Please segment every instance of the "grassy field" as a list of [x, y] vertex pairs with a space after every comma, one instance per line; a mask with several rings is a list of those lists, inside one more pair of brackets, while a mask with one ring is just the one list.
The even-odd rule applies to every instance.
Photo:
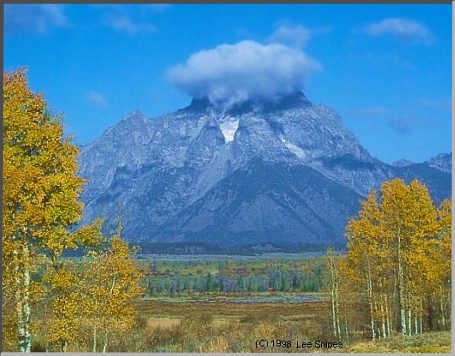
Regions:
[[[211, 302], [184, 302], [156, 300], [139, 300], [136, 305], [138, 316], [133, 329], [119, 330], [112, 337], [107, 352], [205, 352], [280, 353], [284, 352], [297, 353], [366, 353], [387, 352], [434, 353], [439, 352], [448, 353], [451, 349], [451, 332], [436, 332], [413, 336], [395, 336], [386, 340], [366, 341], [362, 328], [357, 328], [357, 333], [352, 333], [349, 340], [336, 340], [332, 335], [328, 302], [280, 303], [230, 303], [221, 301]], [[70, 345], [68, 352], [90, 352], [92, 347], [89, 322], [80, 329], [81, 337], [77, 342]], [[39, 336], [34, 339], [33, 351], [44, 351], [44, 342]]]
[[147, 351], [168, 351], [181, 352], [185, 351], [222, 352], [268, 352], [299, 351], [293, 347], [286, 351], [279, 348], [264, 348], [256, 346], [257, 341], [262, 339], [273, 340], [300, 340], [305, 334], [306, 338], [319, 338], [326, 333], [320, 319], [326, 319], [327, 304], [323, 302], [291, 303], [231, 303], [222, 301], [204, 302], [185, 302], [150, 300], [141, 300], [137, 305], [141, 320], [139, 324], [143, 326], [146, 334], [144, 347]]
[[[107, 352], [217, 352], [270, 353], [281, 352], [304, 353], [350, 352], [355, 353], [388, 352], [450, 352], [451, 346], [450, 332], [436, 332], [413, 336], [395, 336], [386, 340], [368, 341], [370, 334], [365, 303], [352, 305], [352, 317], [349, 321], [349, 340], [337, 340], [333, 335], [331, 317], [331, 305], [323, 286], [324, 264], [320, 257], [301, 259], [287, 257], [261, 259], [225, 257], [221, 258], [157, 260], [139, 259], [142, 267], [146, 273], [143, 282], [145, 292], [134, 304], [137, 316], [132, 328], [120, 326], [118, 330], [113, 329]], [[78, 338], [69, 345], [68, 352], [91, 352], [93, 343], [91, 320], [81, 316]], [[36, 331], [33, 349], [37, 351], [45, 351], [46, 325], [42, 323], [42, 307], [35, 317]], [[211, 289], [208, 280], [215, 281], [221, 276], [232, 283], [232, 291], [224, 292], [219, 290], [220, 284]], [[152, 286], [153, 293], [147, 292], [146, 286]]]
[[[371, 341], [364, 341], [360, 333], [352, 335], [352, 340], [342, 342], [342, 347], [325, 347], [340, 341], [333, 338], [328, 315], [328, 306], [326, 302], [286, 303], [229, 303], [220, 301], [214, 302], [180, 302], [149, 300], [144, 300], [137, 303], [141, 318], [140, 324], [143, 328], [142, 351], [181, 352], [326, 352], [353, 352], [357, 353], [370, 352], [450, 352], [451, 339], [449, 332], [428, 333], [416, 336], [397, 336], [387, 340]], [[302, 348], [302, 344], [312, 342], [312, 347]]]
[[373, 342], [358, 342], [354, 343], [348, 347], [347, 352], [364, 353], [446, 353], [451, 353], [451, 334], [448, 330], [441, 332], [434, 332], [411, 336], [396, 336], [388, 340], [380, 340]]
[[322, 317], [324, 313], [328, 312], [328, 304], [324, 302], [292, 303], [230, 303], [221, 301], [213, 302], [181, 302], [169, 301], [147, 300], [140, 300], [137, 305], [140, 315], [145, 317], [149, 316], [186, 317], [196, 317], [202, 313], [210, 313], [213, 318], [222, 318], [227, 316], [240, 318], [250, 314], [261, 316], [267, 315], [268, 318], [283, 317], [287, 317], [291, 315], [300, 315], [308, 317], [314, 314]]

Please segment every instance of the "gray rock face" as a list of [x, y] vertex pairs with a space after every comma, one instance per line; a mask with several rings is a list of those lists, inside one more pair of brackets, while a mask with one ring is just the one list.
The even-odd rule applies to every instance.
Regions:
[[404, 159], [401, 159], [397, 161], [392, 164], [393, 166], [398, 167], [405, 167], [413, 164], [414, 162]]
[[314, 105], [300, 92], [274, 101], [249, 101], [222, 113], [205, 99], [194, 99], [189, 107], [149, 120], [137, 111], [129, 115], [91, 144], [82, 148], [80, 159], [80, 174], [89, 181], [81, 197], [86, 205], [84, 223], [98, 216], [105, 217], [108, 225], [113, 225], [120, 209], [126, 238], [134, 241], [170, 243], [175, 242], [196, 242], [220, 246], [234, 246], [273, 243], [279, 245], [301, 245], [307, 243], [331, 243], [344, 241], [343, 233], [348, 217], [358, 213], [360, 200], [373, 188], [378, 188], [383, 181], [398, 175], [408, 179], [424, 176], [439, 198], [450, 196], [451, 165], [446, 165], [447, 157], [436, 158], [423, 167], [416, 167], [412, 164], [401, 167], [390, 166], [370, 156], [353, 135], [343, 127], [340, 117], [331, 109], [322, 105]]
[[430, 167], [435, 168], [441, 171], [451, 174], [452, 170], [452, 152], [448, 153], [450, 154], [446, 154], [442, 153], [431, 159], [427, 162]]

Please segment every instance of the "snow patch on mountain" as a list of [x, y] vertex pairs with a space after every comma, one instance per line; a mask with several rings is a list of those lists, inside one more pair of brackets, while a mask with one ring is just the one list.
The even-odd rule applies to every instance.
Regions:
[[231, 117], [228, 117], [226, 120], [220, 123], [220, 129], [224, 137], [226, 143], [232, 142], [234, 139], [235, 134], [237, 131], [239, 124], [239, 120]]

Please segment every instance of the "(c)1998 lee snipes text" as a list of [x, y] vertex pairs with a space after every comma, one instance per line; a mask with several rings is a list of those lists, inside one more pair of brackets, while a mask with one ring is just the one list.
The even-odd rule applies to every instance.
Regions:
[[292, 348], [299, 349], [343, 349], [343, 343], [339, 341], [316, 340], [314, 341], [293, 340], [279, 339], [257, 339], [256, 342], [256, 348], [260, 348], [264, 349], [269, 348], [279, 348], [288, 349]]

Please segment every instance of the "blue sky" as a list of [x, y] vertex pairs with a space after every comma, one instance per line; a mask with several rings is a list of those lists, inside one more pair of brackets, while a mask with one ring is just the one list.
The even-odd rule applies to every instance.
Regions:
[[[63, 113], [66, 132], [72, 134], [77, 145], [89, 143], [131, 111], [139, 110], [151, 118], [187, 106], [191, 100], [191, 95], [212, 95], [217, 100], [228, 100], [226, 92], [257, 96], [262, 79], [271, 79], [274, 84], [260, 95], [272, 95], [299, 86], [311, 101], [328, 105], [340, 114], [346, 127], [357, 136], [366, 149], [377, 158], [390, 163], [402, 158], [418, 162], [452, 149], [451, 121], [451, 5], [311, 5], [5, 5], [4, 70], [13, 70], [26, 65], [32, 90], [43, 92], [52, 109]], [[242, 80], [247, 72], [250, 82]]]

